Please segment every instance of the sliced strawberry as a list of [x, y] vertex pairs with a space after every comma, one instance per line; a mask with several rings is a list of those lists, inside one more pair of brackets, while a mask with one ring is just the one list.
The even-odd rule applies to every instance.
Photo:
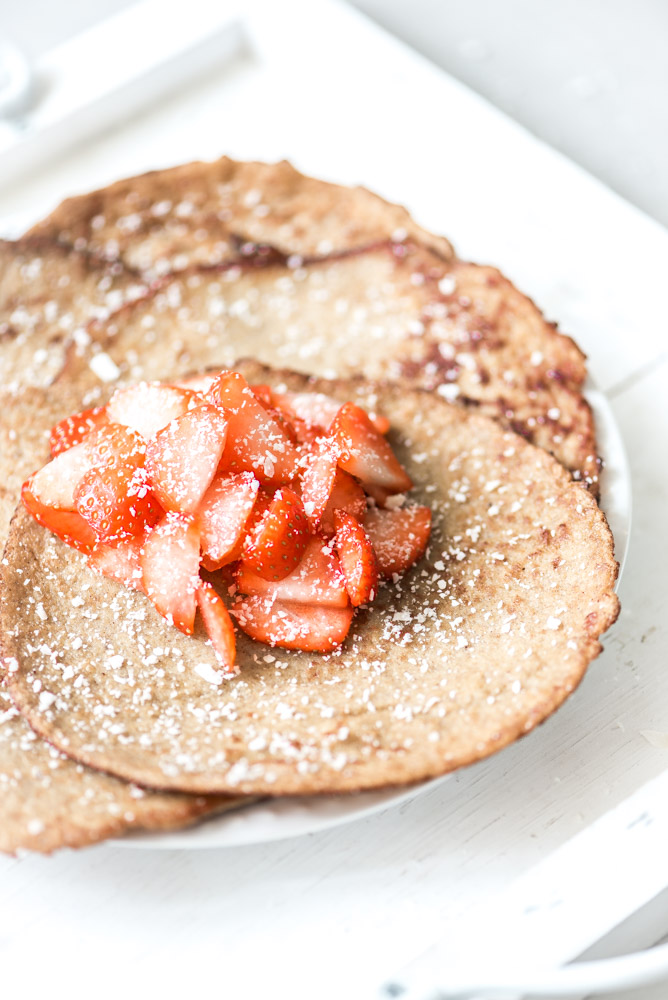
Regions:
[[192, 392], [186, 389], [154, 382], [141, 382], [133, 386], [117, 390], [107, 405], [108, 418], [113, 422], [127, 426], [136, 431], [146, 440], [151, 438], [171, 421], [183, 414], [192, 406], [202, 401]]
[[106, 407], [97, 407], [86, 410], [64, 419], [54, 426], [51, 431], [49, 442], [51, 454], [54, 457], [80, 443], [92, 432], [109, 423]]
[[[273, 405], [283, 411], [290, 420], [297, 420], [312, 428], [328, 432], [341, 406], [341, 402], [323, 393], [273, 393]], [[371, 421], [381, 434], [385, 434], [390, 428], [390, 422], [386, 417], [375, 414], [368, 414]]]
[[201, 546], [205, 567], [209, 569], [216, 569], [237, 558], [240, 554], [246, 527], [258, 495], [259, 484], [251, 472], [244, 472], [235, 474], [216, 476], [204, 495], [197, 509], [196, 514], [200, 527]]
[[274, 408], [274, 403], [272, 390], [268, 385], [262, 384], [256, 384], [254, 385], [249, 385], [251, 390], [258, 400], [265, 408], [269, 410]]
[[369, 509], [364, 520], [364, 525], [377, 557], [380, 575], [386, 578], [402, 573], [416, 562], [424, 553], [429, 540], [431, 528], [431, 510], [423, 506], [412, 506], [393, 510], [373, 508]]
[[149, 488], [145, 468], [128, 463], [117, 463], [101, 467], [95, 467], [83, 476], [75, 491], [74, 498], [77, 511], [91, 527], [99, 542], [110, 545], [141, 534], [147, 527], [156, 523], [163, 515], [163, 511]]
[[158, 611], [168, 621], [187, 634], [192, 634], [196, 607], [196, 592], [199, 585], [199, 532], [194, 518], [183, 514], [168, 513], [149, 534], [144, 544], [141, 556], [144, 589]]
[[363, 489], [354, 478], [342, 470], [338, 469], [330, 497], [321, 519], [319, 527], [319, 531], [327, 537], [331, 537], [335, 533], [334, 520], [334, 513], [336, 509], [345, 511], [361, 522], [364, 518], [367, 508], [366, 496]]
[[316, 440], [306, 453], [301, 461], [302, 466], [301, 477], [301, 495], [307, 517], [312, 531], [317, 529], [331, 495], [337, 475], [339, 451], [333, 441], [325, 436]]
[[352, 403], [346, 403], [340, 409], [330, 429], [330, 434], [341, 450], [339, 466], [352, 475], [360, 479], [367, 491], [374, 495], [377, 489], [385, 496], [409, 490], [413, 485], [411, 480], [395, 456], [389, 443], [375, 427], [364, 410]]
[[373, 600], [377, 589], [379, 574], [377, 560], [370, 540], [361, 523], [351, 515], [342, 510], [335, 510], [334, 521], [336, 531], [335, 544], [345, 579], [346, 588], [352, 605], [356, 607]]
[[87, 523], [78, 513], [45, 505], [34, 491], [32, 484], [35, 477], [31, 477], [22, 487], [21, 499], [26, 508], [40, 524], [50, 530], [69, 545], [83, 552], [90, 551], [96, 543], [95, 534]]
[[289, 419], [297, 419], [312, 428], [325, 432], [329, 429], [341, 406], [340, 402], [323, 393], [274, 393], [273, 398], [275, 406], [284, 412]]
[[305, 605], [275, 600], [258, 595], [252, 595], [236, 603], [230, 613], [236, 617], [239, 627], [251, 638], [269, 645], [306, 651], [329, 652], [339, 647], [347, 637], [355, 610], [350, 606], [343, 608], [328, 606]]
[[227, 674], [235, 674], [240, 671], [235, 664], [236, 652], [236, 641], [233, 624], [226, 606], [211, 584], [207, 582], [201, 582], [196, 591], [196, 597], [206, 630], [218, 660]]
[[181, 379], [170, 381], [170, 385], [204, 395], [207, 393], [218, 376], [222, 372], [218, 371], [211, 372], [192, 375]]
[[278, 485], [290, 482], [294, 478], [297, 466], [298, 452], [286, 433], [258, 400], [243, 377], [237, 372], [222, 372], [209, 390], [208, 396], [217, 405], [228, 409], [229, 431], [226, 445], [221, 461], [221, 470], [227, 470], [231, 472], [250, 471], [262, 482]]
[[204, 403], [183, 413], [159, 431], [147, 444], [146, 466], [151, 486], [164, 509], [188, 513], [195, 511], [212, 480], [224, 449], [228, 431], [227, 417], [221, 409], [209, 403]]
[[66, 511], [75, 511], [74, 492], [81, 479], [93, 467], [94, 459], [91, 447], [91, 436], [87, 436], [83, 441], [60, 453], [48, 463], [30, 477], [29, 484], [30, 493], [44, 506]]
[[90, 555], [88, 561], [91, 567], [102, 574], [123, 584], [128, 587], [143, 592], [144, 588], [141, 561], [141, 549], [146, 538], [143, 535], [125, 540], [113, 547], [105, 544], [98, 544]]
[[250, 528], [243, 549], [242, 558], [257, 574], [268, 580], [280, 580], [292, 572], [300, 561], [306, 549], [310, 533], [308, 523], [300, 497], [290, 489], [285, 487], [276, 492], [267, 509], [260, 519]]
[[374, 413], [369, 413], [369, 418], [378, 432], [384, 435], [390, 431], [391, 424], [388, 418], [383, 415]]
[[114, 423], [109, 423], [89, 435], [82, 444], [89, 449], [92, 465], [100, 467], [106, 465], [126, 465], [131, 464], [136, 468], [144, 465], [146, 453], [146, 442], [140, 434], [126, 426]]
[[243, 560], [239, 565], [236, 578], [238, 590], [245, 594], [257, 594], [293, 603], [346, 607], [349, 602], [344, 578], [338, 558], [334, 554], [330, 545], [322, 538], [314, 537], [309, 540], [305, 554], [296, 568], [280, 581], [269, 581], [258, 575]]

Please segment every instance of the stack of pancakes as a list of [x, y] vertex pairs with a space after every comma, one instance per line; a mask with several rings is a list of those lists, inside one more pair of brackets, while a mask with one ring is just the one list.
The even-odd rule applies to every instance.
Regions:
[[[618, 612], [612, 538], [597, 503], [599, 467], [593, 418], [582, 392], [586, 371], [583, 355], [498, 270], [459, 261], [449, 243], [420, 229], [403, 210], [362, 189], [344, 188], [304, 177], [287, 164], [237, 163], [225, 158], [213, 164], [196, 163], [123, 181], [101, 191], [69, 200], [17, 242], [0, 244], [1, 441], [0, 526], [5, 549], [0, 620], [6, 686], [0, 689], [0, 850], [44, 850], [90, 843], [132, 827], [166, 828], [266, 795], [349, 792], [423, 780], [483, 757], [526, 732], [552, 712], [576, 686]], [[21, 482], [48, 459], [48, 430], [67, 414], [104, 402], [118, 385], [223, 367], [237, 367], [252, 381], [358, 400], [390, 418], [392, 445], [416, 484], [414, 499], [432, 508], [434, 525], [428, 556], [357, 615], [343, 649], [327, 655], [273, 649], [239, 636], [239, 677], [212, 684], [215, 657], [203, 634], [187, 638], [163, 622], [144, 597], [95, 574], [81, 557], [31, 520], [17, 505]]]

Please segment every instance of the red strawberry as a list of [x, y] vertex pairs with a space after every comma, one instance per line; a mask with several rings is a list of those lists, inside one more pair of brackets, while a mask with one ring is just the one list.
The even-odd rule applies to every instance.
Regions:
[[76, 488], [74, 498], [77, 511], [90, 526], [99, 542], [110, 545], [142, 533], [146, 527], [156, 523], [164, 513], [148, 487], [145, 468], [131, 464], [119, 462], [101, 467], [95, 467], [83, 476]]
[[200, 527], [202, 552], [206, 569], [216, 569], [237, 558], [240, 554], [245, 530], [258, 494], [259, 484], [251, 472], [216, 476], [204, 495], [197, 509], [196, 514]]
[[377, 557], [380, 575], [386, 578], [402, 573], [415, 563], [424, 553], [429, 540], [431, 527], [431, 510], [423, 506], [411, 506], [394, 510], [373, 508], [369, 509], [364, 520], [364, 525]]
[[302, 467], [301, 476], [301, 495], [307, 517], [312, 531], [317, 529], [331, 495], [337, 474], [338, 449], [330, 438], [322, 437], [316, 440], [301, 460]]
[[51, 453], [54, 457], [78, 444], [93, 431], [109, 423], [106, 407], [97, 407], [80, 412], [62, 420], [52, 428], [49, 441]]
[[327, 432], [341, 406], [340, 402], [323, 393], [275, 393], [273, 397], [275, 406], [284, 412], [290, 420], [296, 418], [308, 426], [322, 432]]
[[228, 420], [219, 407], [205, 403], [183, 413], [159, 431], [147, 445], [146, 466], [151, 486], [164, 509], [188, 513], [194, 512], [213, 478], [226, 442], [228, 431]]
[[194, 517], [181, 514], [168, 513], [147, 536], [141, 555], [144, 590], [160, 614], [186, 634], [192, 634], [196, 608], [196, 592], [199, 585], [199, 533]]
[[388, 433], [391, 427], [391, 424], [388, 418], [383, 415], [374, 413], [369, 413], [369, 418], [378, 432], [384, 435]]
[[243, 548], [242, 558], [257, 574], [268, 580], [279, 580], [291, 573], [300, 561], [306, 549], [309, 537], [309, 527], [301, 499], [291, 490], [285, 487], [276, 492], [267, 509], [261, 517], [250, 529]]
[[236, 641], [233, 624], [226, 606], [211, 584], [207, 582], [201, 582], [196, 591], [196, 598], [204, 623], [208, 635], [217, 657], [226, 673], [235, 674], [240, 671], [235, 664], [236, 650]]
[[319, 531], [327, 537], [331, 537], [335, 532], [334, 521], [334, 513], [336, 509], [346, 511], [358, 520], [363, 521], [367, 508], [366, 496], [363, 489], [352, 476], [342, 470], [338, 469], [330, 497], [321, 519], [319, 527]]
[[411, 480], [395, 456], [389, 443], [376, 428], [364, 410], [352, 403], [346, 403], [340, 409], [330, 430], [330, 435], [340, 448], [339, 466], [352, 475], [360, 479], [367, 492], [375, 495], [377, 490], [384, 496], [409, 490], [413, 485]]
[[83, 446], [88, 448], [90, 453], [92, 466], [127, 464], [131, 463], [138, 467], [144, 464], [146, 452], [146, 442], [140, 434], [126, 426], [114, 423], [109, 423], [89, 435], [83, 442]]
[[136, 431], [145, 439], [149, 439], [173, 420], [201, 401], [197, 395], [186, 389], [154, 382], [141, 382], [133, 386], [117, 390], [107, 405], [108, 418], [113, 422], [127, 426]]
[[81, 551], [90, 551], [96, 543], [95, 534], [87, 523], [78, 513], [45, 505], [34, 491], [32, 485], [35, 476], [30, 478], [22, 487], [21, 499], [26, 508], [40, 524], [50, 530], [69, 545]]
[[276, 598], [283, 602], [345, 607], [349, 604], [344, 578], [338, 558], [334, 554], [330, 545], [322, 538], [314, 537], [309, 540], [306, 551], [301, 561], [293, 571], [280, 581], [269, 581], [258, 575], [244, 561], [239, 564], [236, 579], [239, 592], [246, 594], [257, 594], [267, 597]]
[[355, 610], [350, 606], [343, 608], [328, 606], [305, 605], [275, 600], [258, 595], [252, 595], [238, 602], [231, 610], [240, 628], [253, 639], [274, 646], [305, 651], [328, 652], [339, 647], [348, 634]]
[[279, 424], [267, 411], [258, 400], [244, 378], [237, 372], [222, 372], [209, 390], [208, 396], [216, 405], [226, 407], [229, 423], [229, 431], [226, 445], [221, 461], [221, 469], [233, 472], [250, 471], [262, 482], [277, 485], [289, 482], [295, 477], [298, 453], [294, 445]]
[[271, 389], [268, 385], [262, 384], [249, 385], [251, 390], [263, 407], [268, 410], [274, 408], [273, 394]]
[[193, 392], [205, 395], [221, 372], [219, 370], [206, 373], [197, 374], [185, 377], [181, 379], [170, 381], [169, 385], [179, 388], [186, 389]]
[[335, 510], [334, 521], [336, 531], [335, 544], [345, 579], [347, 592], [353, 607], [365, 604], [374, 598], [378, 583], [378, 566], [373, 547], [361, 523], [351, 515], [341, 510]]
[[[284, 412], [290, 420], [297, 419], [310, 427], [325, 432], [329, 430], [341, 406], [341, 402], [323, 393], [308, 392], [304, 393], [273, 393], [273, 404]], [[379, 432], [384, 435], [390, 429], [390, 422], [386, 417], [370, 413], [369, 418]]]
[[109, 424], [88, 437], [83, 444], [88, 447], [93, 465], [80, 479], [74, 491], [74, 503], [77, 511], [87, 522], [95, 533], [98, 541], [110, 544], [141, 533], [147, 525], [155, 523], [163, 513], [149, 489], [144, 468], [145, 443], [137, 433], [122, 425]]
[[134, 538], [130, 538], [119, 543], [114, 547], [103, 544], [98, 544], [90, 555], [88, 561], [89, 565], [97, 571], [133, 589], [144, 592], [143, 577], [141, 565], [141, 551], [146, 537], [142, 535]]
[[60, 453], [43, 467], [32, 475], [28, 481], [29, 492], [44, 506], [65, 511], [75, 511], [74, 492], [80, 480], [93, 466], [94, 460], [91, 442], [92, 435], [88, 435], [83, 441]]

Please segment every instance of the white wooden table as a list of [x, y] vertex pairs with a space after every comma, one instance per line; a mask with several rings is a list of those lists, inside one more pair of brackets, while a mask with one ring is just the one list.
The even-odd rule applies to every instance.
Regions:
[[[668, 627], [665, 614], [668, 580], [666, 433], [668, 429], [668, 363], [664, 293], [668, 247], [666, 232], [416, 56], [335, 6], [292, 2], [266, 10], [246, 41], [217, 72], [168, 102], [0, 190], [0, 216], [7, 230], [40, 215], [63, 196], [156, 165], [227, 152], [240, 158], [289, 158], [307, 172], [345, 182], [362, 182], [407, 205], [421, 222], [452, 237], [461, 255], [497, 263], [581, 344], [590, 356], [591, 371], [612, 405], [630, 458], [635, 508], [631, 546], [620, 590], [623, 612], [577, 694], [539, 730], [494, 758], [472, 767], [398, 808], [337, 829], [281, 842], [211, 851], [142, 851], [112, 844], [49, 858], [0, 859], [0, 954], [5, 979], [15, 973], [36, 988], [68, 976], [71, 996], [108, 995], [116, 984], [146, 985], [153, 995], [168, 997], [206, 991], [241, 997], [368, 997], [385, 976], [552, 852], [668, 768], [668, 743], [642, 734], [668, 732]], [[648, 926], [621, 930], [621, 947], [647, 943]], [[625, 859], [610, 855], [610, 901], [615, 897], [616, 869]], [[658, 928], [666, 897], [650, 915]], [[643, 991], [643, 998], [665, 996], [665, 992]]]

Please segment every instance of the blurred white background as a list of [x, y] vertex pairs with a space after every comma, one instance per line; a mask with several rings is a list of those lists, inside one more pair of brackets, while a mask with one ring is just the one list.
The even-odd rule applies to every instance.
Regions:
[[[501, 0], [353, 0], [355, 6], [483, 96], [661, 222], [668, 225], [668, 2], [660, 0]], [[20, 3], [1, 0], [0, 35], [17, 41], [33, 57], [130, 4], [127, 0], [24, 0]]]

